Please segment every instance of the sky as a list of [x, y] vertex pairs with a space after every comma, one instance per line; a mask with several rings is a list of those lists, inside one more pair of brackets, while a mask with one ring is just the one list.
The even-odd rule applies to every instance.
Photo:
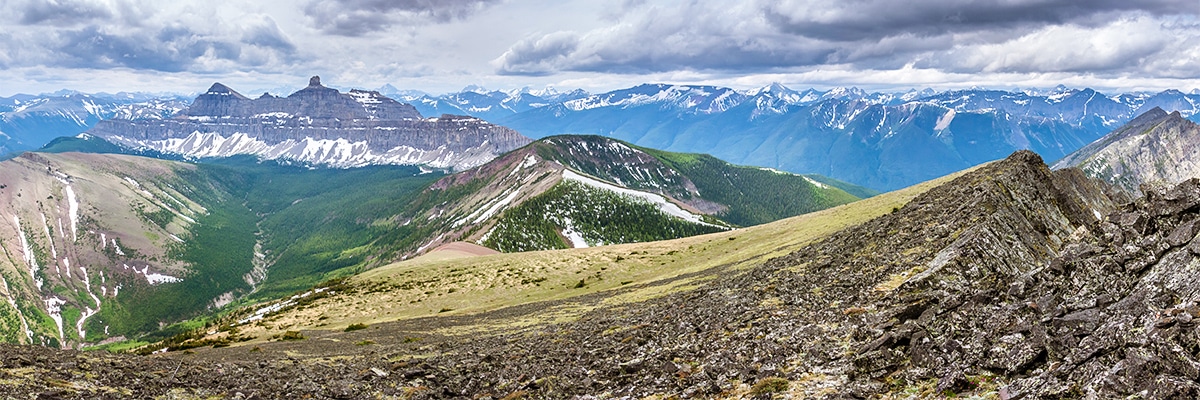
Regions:
[[171, 0], [3, 0], [0, 11], [0, 96], [71, 89], [86, 92], [200, 92], [217, 81], [249, 94], [251, 90], [285, 91], [303, 87], [314, 74], [331, 87], [375, 89], [385, 85], [437, 94], [457, 91], [471, 84], [499, 90], [552, 87], [600, 92], [647, 83], [708, 84], [748, 89], [778, 82], [795, 89], [853, 86], [874, 91], [921, 89], [1090, 87], [1105, 92], [1200, 89], [1200, 0], [675, 0]]

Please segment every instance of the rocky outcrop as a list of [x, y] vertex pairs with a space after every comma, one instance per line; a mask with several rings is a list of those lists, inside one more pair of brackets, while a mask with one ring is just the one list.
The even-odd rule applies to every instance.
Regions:
[[309, 86], [283, 98], [266, 95], [251, 100], [219, 82], [197, 98], [189, 108], [170, 120], [111, 120], [99, 122], [89, 133], [119, 144], [194, 157], [224, 157], [239, 154], [251, 154], [267, 159], [279, 159], [336, 167], [351, 167], [376, 164], [408, 164], [460, 170], [480, 165], [503, 153], [529, 143], [529, 139], [512, 130], [470, 117], [444, 115], [435, 119], [425, 119], [410, 105], [397, 102], [376, 92], [355, 90], [345, 93], [321, 85], [319, 77], [312, 77]]
[[1194, 177], [1200, 177], [1200, 125], [1184, 118], [1178, 111], [1170, 113], [1156, 107], [1105, 136], [1056, 162], [1054, 168], [1078, 167], [1090, 176], [1107, 181], [1133, 193], [1139, 193], [1143, 184], [1173, 185]]

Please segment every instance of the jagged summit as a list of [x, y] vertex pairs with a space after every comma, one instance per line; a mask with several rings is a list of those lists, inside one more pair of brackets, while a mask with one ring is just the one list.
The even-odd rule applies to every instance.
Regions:
[[233, 89], [225, 85], [218, 82], [214, 82], [214, 83], [204, 94], [225, 95], [231, 95], [237, 97], [241, 99], [249, 99], [242, 95]]
[[322, 85], [319, 76], [312, 76], [308, 86], [283, 98], [266, 93], [255, 99], [251, 99], [220, 83], [215, 83], [206, 93], [199, 95], [189, 107], [167, 121], [101, 121], [89, 133], [117, 143], [194, 157], [222, 157], [238, 154], [252, 154], [271, 159], [287, 159], [312, 164], [348, 167], [378, 164], [419, 164], [442, 168], [461, 169], [479, 165], [502, 153], [528, 143], [529, 139], [514, 131], [476, 119], [446, 118], [426, 120], [412, 105], [398, 102], [375, 91], [352, 90], [345, 93]]
[[[1134, 118], [1126, 125], [1137, 125], [1139, 126], [1162, 118], [1168, 116], [1168, 113], [1160, 107], [1155, 106], [1151, 109]], [[1175, 114], [1179, 114], [1177, 110]]]
[[1160, 183], [1172, 185], [1200, 175], [1200, 125], [1184, 118], [1179, 111], [1168, 113], [1159, 107], [1154, 107], [1123, 126], [1055, 163], [1054, 168], [1078, 167], [1089, 175], [1109, 182], [1131, 192], [1141, 192], [1143, 184]]

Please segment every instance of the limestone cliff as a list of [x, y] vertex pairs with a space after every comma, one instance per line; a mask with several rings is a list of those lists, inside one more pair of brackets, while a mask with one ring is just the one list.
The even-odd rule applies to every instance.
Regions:
[[168, 120], [103, 120], [88, 133], [119, 144], [198, 158], [250, 154], [266, 159], [277, 159], [335, 167], [351, 167], [380, 164], [426, 165], [431, 167], [460, 170], [480, 165], [503, 153], [529, 143], [529, 139], [512, 130], [471, 117], [443, 115], [437, 118], [423, 118], [411, 105], [400, 103], [376, 92], [355, 90], [344, 93], [321, 85], [319, 77], [312, 77], [309, 86], [286, 97], [277, 97], [266, 94], [253, 100], [218, 82], [197, 98], [189, 108]]

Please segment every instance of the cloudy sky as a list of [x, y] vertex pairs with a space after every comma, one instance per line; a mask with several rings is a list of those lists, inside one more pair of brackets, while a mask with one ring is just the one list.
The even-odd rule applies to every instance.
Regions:
[[217, 80], [243, 91], [302, 87], [310, 75], [321, 75], [327, 86], [376, 88], [386, 84], [433, 93], [453, 92], [472, 84], [494, 89], [558, 87], [604, 91], [647, 82], [710, 84], [750, 89], [777, 81], [794, 88], [852, 86], [873, 90], [982, 87], [1003, 88], [1052, 87], [1059, 84], [1110, 91], [1179, 89], [1187, 91], [1200, 87], [1200, 0], [677, 0], [248, 0], [3, 0], [0, 13], [0, 96], [70, 89], [85, 91], [197, 92]]

